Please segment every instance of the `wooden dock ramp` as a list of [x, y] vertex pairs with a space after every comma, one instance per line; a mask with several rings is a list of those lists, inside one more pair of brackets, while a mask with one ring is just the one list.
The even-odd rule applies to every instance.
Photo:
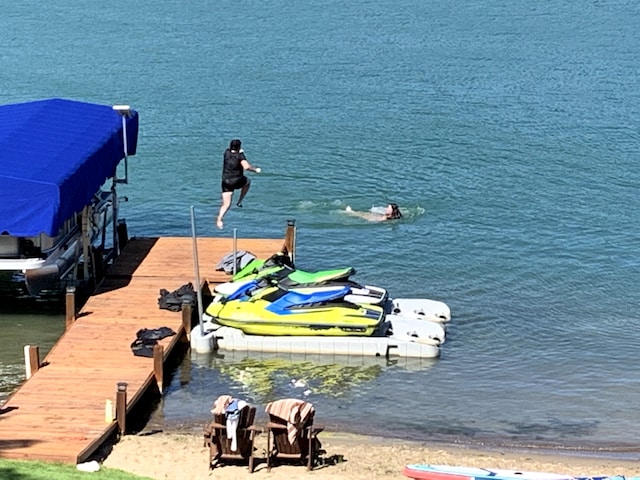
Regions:
[[[41, 367], [11, 396], [0, 410], [0, 457], [78, 463], [86, 461], [118, 428], [118, 420], [108, 418], [108, 400], [115, 409], [118, 382], [126, 383], [126, 411], [130, 412], [138, 403], [148, 389], [156, 386], [153, 358], [134, 356], [130, 347], [139, 330], [169, 327], [177, 334], [160, 340], [163, 350], [163, 362], [167, 360], [178, 343], [186, 337], [181, 313], [159, 308], [158, 301], [160, 288], [171, 292], [194, 280], [193, 239], [187, 238], [150, 238], [129, 240], [122, 253], [109, 269], [103, 282], [82, 308], [75, 319], [44, 360]], [[200, 277], [210, 285], [228, 281], [230, 276], [214, 269], [223, 256], [237, 249], [249, 251], [259, 258], [266, 258], [283, 250], [283, 239], [199, 238], [197, 244]], [[292, 225], [288, 226], [284, 244], [293, 254]]]

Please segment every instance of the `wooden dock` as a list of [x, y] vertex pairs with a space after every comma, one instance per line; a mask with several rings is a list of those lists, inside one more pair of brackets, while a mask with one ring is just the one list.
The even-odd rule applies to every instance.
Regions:
[[[172, 328], [177, 334], [160, 341], [163, 364], [167, 360], [178, 343], [186, 338], [182, 313], [158, 308], [159, 289], [173, 291], [194, 280], [193, 239], [187, 238], [157, 238], [129, 240], [122, 253], [108, 271], [106, 277], [44, 360], [41, 367], [12, 395], [0, 410], [0, 457], [78, 463], [86, 461], [119, 427], [118, 418], [107, 419], [107, 405], [109, 400], [115, 408], [117, 402], [117, 383], [126, 382], [126, 402], [122, 402], [128, 415], [149, 389], [157, 385], [153, 358], [134, 356], [130, 347], [140, 329]], [[234, 238], [200, 238], [197, 243], [199, 270], [203, 285], [212, 285], [230, 280], [228, 274], [214, 270], [218, 261], [234, 249]], [[294, 246], [294, 228], [290, 224], [284, 239], [239, 239], [235, 243], [237, 250], [247, 250], [262, 259], [280, 251], [285, 244], [292, 254]]]

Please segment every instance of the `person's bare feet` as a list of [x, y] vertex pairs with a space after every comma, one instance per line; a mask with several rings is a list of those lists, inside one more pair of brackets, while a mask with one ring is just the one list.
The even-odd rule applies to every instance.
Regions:
[[218, 229], [223, 229], [224, 226], [222, 218], [218, 217], [216, 223]]

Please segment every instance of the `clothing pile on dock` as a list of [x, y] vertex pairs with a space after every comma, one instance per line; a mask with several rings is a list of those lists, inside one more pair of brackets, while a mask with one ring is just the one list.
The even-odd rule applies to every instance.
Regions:
[[241, 270], [254, 260], [257, 258], [253, 253], [243, 250], [238, 250], [240, 251], [230, 253], [223, 256], [214, 269], [217, 271], [223, 271], [227, 274], [231, 275]]
[[176, 334], [177, 333], [168, 327], [162, 327], [155, 329], [139, 329], [135, 337], [137, 337], [131, 345], [132, 352], [136, 356], [153, 357], [153, 350], [158, 341], [162, 339]]
[[159, 308], [177, 312], [182, 310], [182, 306], [185, 302], [192, 306], [196, 306], [196, 293], [191, 282], [172, 292], [165, 289], [160, 289], [160, 296], [158, 300]]

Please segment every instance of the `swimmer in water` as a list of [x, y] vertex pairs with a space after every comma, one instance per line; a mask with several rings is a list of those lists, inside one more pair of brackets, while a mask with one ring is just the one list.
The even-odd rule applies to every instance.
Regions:
[[349, 206], [346, 207], [345, 212], [350, 215], [359, 217], [372, 222], [377, 222], [389, 220], [401, 219], [403, 216], [397, 204], [395, 203], [389, 203], [385, 209], [384, 213], [364, 212], [359, 211], [355, 211]]

